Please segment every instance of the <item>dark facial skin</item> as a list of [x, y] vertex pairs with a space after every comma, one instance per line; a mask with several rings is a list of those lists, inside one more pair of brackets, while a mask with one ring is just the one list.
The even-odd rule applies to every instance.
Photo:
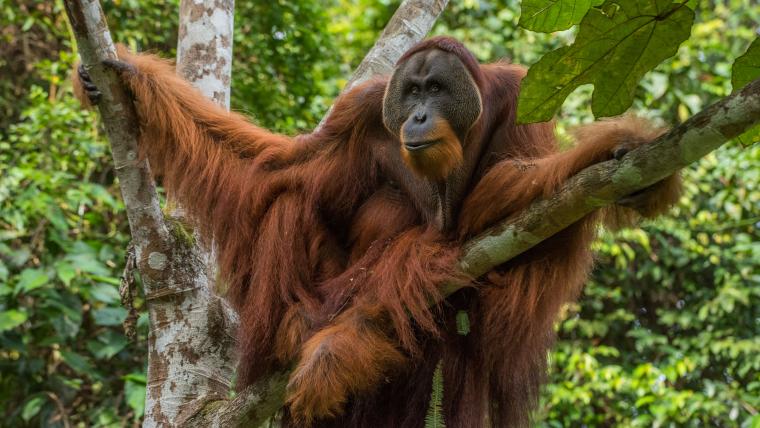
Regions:
[[[436, 123], [440, 120], [446, 120], [461, 143], [465, 139], [467, 132], [480, 114], [479, 95], [469, 74], [456, 56], [439, 50], [432, 50], [413, 56], [404, 66], [405, 81], [402, 86], [401, 107], [407, 118], [401, 129], [401, 135], [408, 150], [421, 150], [436, 141], [425, 141], [425, 137], [435, 132]], [[463, 103], [474, 108], [463, 108], [458, 103]]]
[[436, 49], [431, 49], [414, 55], [396, 69], [389, 83], [383, 109], [385, 126], [402, 141], [405, 149], [411, 152], [423, 151], [441, 142], [439, 134], [446, 132], [441, 129], [442, 123], [447, 123], [460, 143], [464, 142], [468, 132], [481, 113], [480, 93], [465, 67], [455, 55]]
[[465, 170], [472, 167], [465, 159], [467, 136], [482, 113], [482, 99], [477, 86], [469, 72], [456, 55], [434, 48], [415, 54], [396, 68], [387, 86], [383, 106], [383, 121], [387, 129], [398, 137], [402, 158], [407, 167], [420, 177], [426, 179], [436, 195], [436, 212], [431, 214], [441, 229], [446, 230], [451, 227], [466, 183], [465, 179], [471, 171]]

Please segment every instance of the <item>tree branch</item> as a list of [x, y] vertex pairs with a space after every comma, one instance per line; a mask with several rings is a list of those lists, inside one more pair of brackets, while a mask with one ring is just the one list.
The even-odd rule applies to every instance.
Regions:
[[[175, 221], [167, 221], [162, 214], [148, 163], [138, 158], [137, 135], [139, 126], [132, 101], [126, 94], [120, 79], [101, 65], [103, 60], [118, 57], [98, 0], [66, 0], [65, 4], [84, 66], [103, 95], [98, 107], [109, 139], [116, 170], [129, 221], [137, 263], [145, 293], [151, 328], [148, 339], [148, 367], [144, 427], [175, 426], [184, 414], [191, 414], [208, 401], [216, 401], [226, 398], [229, 391], [234, 367], [233, 351], [236, 314], [212, 290], [212, 277], [206, 270], [202, 251], [181, 230], [182, 226]], [[232, 0], [228, 3], [231, 29]]]
[[373, 77], [390, 74], [399, 58], [412, 46], [426, 36], [448, 3], [448, 0], [404, 0], [387, 24], [377, 41], [359, 65], [345, 86], [344, 92]]
[[[630, 152], [620, 161], [612, 160], [588, 167], [567, 181], [559, 191], [550, 198], [536, 201], [514, 218], [490, 229], [468, 242], [464, 249], [459, 265], [461, 270], [475, 278], [526, 251], [542, 241], [574, 223], [593, 210], [613, 203], [623, 197], [652, 185], [694, 162], [760, 122], [760, 78], [734, 94], [710, 106], [649, 144], [640, 147]], [[457, 287], [444, 287], [444, 294], [448, 295], [456, 291]]]
[[101, 102], [98, 106], [110, 144], [116, 173], [124, 200], [138, 260], [138, 268], [142, 260], [141, 275], [145, 288], [157, 287], [161, 279], [159, 274], [145, 264], [146, 253], [156, 240], [167, 241], [169, 234], [160, 209], [158, 200], [147, 162], [138, 159], [137, 132], [138, 134], [137, 118], [132, 101], [126, 93], [120, 81], [114, 73], [102, 66], [102, 60], [118, 58], [101, 7], [97, 1], [83, 0], [66, 0], [65, 6], [77, 43], [83, 66], [87, 70], [102, 94]]

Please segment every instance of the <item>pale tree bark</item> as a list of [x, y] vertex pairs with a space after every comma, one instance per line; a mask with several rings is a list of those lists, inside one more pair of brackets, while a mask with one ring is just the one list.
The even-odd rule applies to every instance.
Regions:
[[228, 110], [230, 106], [230, 92], [232, 60], [234, 9], [234, 0], [181, 0], [177, 57], [177, 72], [196, 87], [205, 95]]
[[[149, 306], [151, 325], [144, 427], [180, 425], [186, 416], [193, 414], [207, 402], [225, 398], [230, 391], [235, 365], [235, 332], [237, 324], [237, 315], [222, 298], [215, 294], [215, 262], [210, 251], [200, 246], [201, 240], [196, 235], [195, 239], [175, 242], [174, 246], [188, 255], [180, 261], [187, 267], [179, 273], [180, 287], [174, 287], [171, 298], [164, 298]], [[183, 0], [180, 4], [177, 58], [177, 72], [190, 82], [205, 95], [225, 108], [229, 108], [232, 54], [232, 41], [234, 0], [201, 1]], [[181, 223], [182, 210], [178, 207], [170, 212], [179, 229]]]
[[[99, 2], [92, 0], [66, 0], [65, 4], [79, 47], [82, 62], [103, 94], [99, 108], [111, 146], [115, 167], [128, 217], [138, 268], [144, 289], [150, 323], [148, 342], [148, 370], [144, 427], [174, 426], [184, 413], [192, 413], [206, 401], [224, 399], [229, 392], [234, 364], [232, 357], [235, 315], [220, 298], [213, 294], [212, 285], [203, 260], [204, 254], [181, 230], [181, 226], [164, 219], [147, 162], [138, 160], [137, 137], [138, 124], [132, 103], [115, 75], [101, 66], [103, 60], [117, 57]], [[213, 90], [217, 99], [226, 103], [230, 95], [221, 96], [218, 88]], [[228, 48], [225, 57], [228, 64], [231, 58]], [[192, 26], [194, 21], [190, 19], [187, 26]], [[231, 29], [231, 7], [229, 13]]]
[[[144, 162], [136, 162], [135, 131], [137, 124], [131, 103], [125, 96], [119, 82], [98, 64], [105, 57], [115, 57], [108, 32], [96, 1], [82, 0], [67, 0], [67, 5], [84, 63], [90, 69], [94, 83], [104, 90], [100, 110], [110, 139], [138, 257], [138, 264], [149, 299], [152, 336], [180, 343], [170, 354], [191, 356], [180, 360], [191, 362], [214, 346], [212, 336], [224, 336], [223, 342], [231, 343], [232, 325], [224, 315], [214, 318], [211, 314], [224, 314], [218, 299], [209, 293], [202, 296], [218, 303], [206, 305], [209, 321], [205, 330], [194, 330], [186, 325], [182, 327], [201, 337], [198, 348], [187, 349], [187, 337], [176, 332], [162, 334], [169, 311], [197, 310], [183, 306], [187, 298], [182, 291], [197, 295], [201, 291], [210, 289], [197, 254], [181, 246], [177, 249], [170, 246], [177, 241], [163, 222], [147, 167]], [[466, 273], [477, 276], [525, 251], [593, 210], [612, 203], [621, 197], [647, 187], [708, 153], [760, 121], [760, 79], [733, 95], [710, 107], [654, 142], [631, 152], [621, 161], [610, 161], [587, 168], [572, 179], [552, 198], [537, 201], [520, 214], [475, 238], [465, 246], [459, 267]], [[288, 373], [277, 373], [228, 400], [214, 391], [226, 390], [227, 385], [211, 388], [202, 400], [193, 402], [187, 393], [176, 396], [177, 403], [166, 402], [164, 394], [166, 388], [158, 388], [150, 424], [173, 425], [181, 411], [186, 426], [258, 426], [282, 407]], [[163, 384], [199, 382], [197, 378], [210, 379], [206, 374], [185, 377], [177, 371], [174, 378], [168, 376], [166, 359], [157, 358], [151, 379], [158, 380], [163, 374]], [[397, 59], [391, 58], [386, 62], [388, 69], [377, 68], [375, 72], [388, 73]], [[456, 288], [443, 284], [443, 295], [455, 292]], [[199, 397], [198, 388], [181, 386], [186, 391], [194, 390], [194, 398]], [[200, 279], [204, 287], [197, 286]], [[179, 284], [192, 284], [184, 288]]]

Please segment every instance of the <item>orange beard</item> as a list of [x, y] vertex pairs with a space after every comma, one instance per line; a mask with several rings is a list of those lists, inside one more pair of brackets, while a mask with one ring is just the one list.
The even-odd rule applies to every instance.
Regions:
[[405, 145], [403, 127], [401, 133], [401, 152], [403, 160], [415, 173], [428, 178], [439, 181], [443, 180], [456, 168], [463, 163], [463, 153], [460, 141], [445, 119], [436, 119], [434, 128], [430, 134], [424, 137], [426, 141], [439, 141], [430, 147], [417, 151], [409, 151]]

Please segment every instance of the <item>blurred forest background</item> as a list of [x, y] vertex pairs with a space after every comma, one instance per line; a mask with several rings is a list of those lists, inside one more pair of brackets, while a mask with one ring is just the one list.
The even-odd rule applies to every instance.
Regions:
[[[94, 113], [82, 111], [70, 92], [69, 71], [74, 61], [71, 37], [61, 1], [0, 0], [0, 427], [48, 426], [71, 427], [138, 426], [143, 413], [147, 319], [140, 317], [137, 344], [128, 343], [120, 325], [126, 315], [117, 291], [129, 233], [107, 146]], [[545, 389], [537, 421], [538, 426], [727, 426], [760, 427], [760, 145], [743, 147], [733, 141], [685, 171], [686, 193], [673, 215], [642, 227], [604, 235], [597, 241], [598, 266], [579, 304], [568, 307], [558, 328], [560, 340], [551, 356], [551, 382]], [[274, 130], [290, 133], [313, 128], [399, 4], [388, 0], [312, 0], [259, 2], [236, 0], [232, 106]], [[677, 54], [643, 79], [634, 109], [673, 125], [730, 92], [730, 63], [745, 51], [760, 25], [760, 4], [755, 0], [700, 0], [696, 26]], [[548, 51], [573, 40], [573, 30], [547, 35], [518, 30], [519, 2], [512, 0], [453, 0], [432, 31], [461, 38], [482, 62], [506, 58], [528, 66]], [[103, 2], [114, 38], [138, 50], [154, 50], [173, 57], [177, 39], [178, 0], [116, 0]], [[592, 120], [587, 87], [569, 97], [560, 116], [560, 132], [571, 124]]]

